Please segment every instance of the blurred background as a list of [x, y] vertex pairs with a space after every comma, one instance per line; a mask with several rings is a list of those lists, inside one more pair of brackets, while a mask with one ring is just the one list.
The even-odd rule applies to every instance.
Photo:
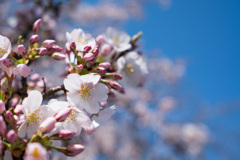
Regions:
[[[75, 28], [83, 28], [86, 32], [91, 33], [94, 37], [105, 32], [106, 28], [110, 26], [127, 32], [131, 37], [139, 31], [143, 31], [143, 36], [138, 43], [140, 47], [136, 50], [142, 51], [148, 67], [149, 73], [144, 87], [136, 88], [129, 86], [125, 87], [127, 95], [118, 95], [118, 99], [112, 99], [110, 104], [117, 104], [116, 114], [108, 121], [99, 127], [93, 135], [82, 135], [80, 139], [75, 140], [85, 144], [86, 150], [78, 156], [71, 159], [100, 160], [157, 160], [161, 159], [166, 160], [190, 159], [203, 160], [223, 160], [228, 159], [235, 160], [240, 159], [239, 147], [240, 141], [240, 77], [239, 73], [240, 35], [240, 0], [234, 0], [126, 0], [17, 0], [0, 0], [0, 34], [8, 37], [16, 44], [17, 36], [21, 35], [26, 39], [31, 33], [31, 28], [34, 21], [39, 18], [43, 18], [43, 26], [41, 30], [41, 38], [55, 38], [63, 47], [66, 41], [65, 34]], [[35, 68], [34, 72], [39, 72], [48, 78], [49, 83], [54, 86], [62, 84], [62, 79], [51, 76], [53, 71], [59, 76], [64, 65], [59, 63], [61, 70], [46, 59], [38, 63], [44, 64], [44, 68]], [[52, 159], [61, 159], [62, 157], [56, 153]]]

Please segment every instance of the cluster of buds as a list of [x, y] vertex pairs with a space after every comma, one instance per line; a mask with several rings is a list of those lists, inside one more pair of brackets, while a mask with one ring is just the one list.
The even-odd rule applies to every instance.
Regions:
[[[106, 34], [98, 36], [96, 40], [89, 34], [85, 34], [82, 29], [74, 29], [71, 33], [67, 32], [66, 35], [67, 42], [64, 49], [56, 44], [55, 40], [46, 39], [40, 44], [38, 32], [42, 24], [42, 20], [40, 19], [33, 24], [33, 34], [30, 38], [28, 48], [24, 45], [23, 40], [20, 35], [18, 42], [17, 51], [13, 51], [11, 47], [11, 43], [7, 37], [0, 36], [0, 68], [2, 69], [1, 78], [1, 85], [7, 87], [1, 87], [0, 102], [0, 159], [2, 159], [5, 151], [10, 151], [13, 157], [19, 159], [49, 159], [49, 150], [54, 149], [68, 156], [74, 156], [82, 152], [85, 147], [81, 144], [76, 144], [70, 145], [69, 141], [74, 137], [79, 136], [82, 130], [88, 134], [92, 134], [100, 124], [108, 118], [112, 116], [116, 107], [107, 107], [107, 100], [111, 97], [115, 97], [115, 91], [123, 94], [125, 91], [123, 85], [132, 84], [127, 81], [135, 81], [137, 87], [142, 81], [143, 76], [147, 73], [146, 65], [140, 54], [136, 54], [136, 40], [141, 36], [140, 32], [131, 39], [125, 32], [119, 32], [111, 28], [107, 30]], [[47, 56], [56, 60], [65, 60], [67, 70], [62, 74], [66, 76], [61, 86], [49, 88], [47, 84], [46, 78], [42, 78], [38, 73], [33, 73], [30, 64], [43, 56]], [[57, 91], [64, 91], [63, 93], [66, 97], [66, 101], [60, 101], [49, 98], [56, 97]], [[65, 146], [56, 146], [52, 144], [55, 140], [61, 141], [65, 141]], [[42, 105], [43, 99], [49, 99], [48, 104]], [[14, 84], [20, 84], [17, 88]]]

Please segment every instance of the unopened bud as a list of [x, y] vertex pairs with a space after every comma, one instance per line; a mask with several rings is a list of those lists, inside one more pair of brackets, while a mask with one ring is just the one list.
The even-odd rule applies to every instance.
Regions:
[[83, 68], [83, 65], [81, 64], [77, 66], [77, 68], [80, 72]]
[[30, 38], [30, 44], [33, 44], [39, 41], [39, 36], [35, 34], [36, 35], [32, 35]]
[[67, 57], [63, 54], [58, 52], [54, 52], [56, 53], [53, 53], [52, 57], [57, 60], [65, 60], [66, 58]]
[[102, 35], [98, 35], [96, 39], [96, 43], [99, 45], [101, 45], [104, 41], [104, 36]]
[[79, 154], [83, 151], [84, 151], [85, 147], [83, 145], [79, 144], [75, 144], [73, 145], [69, 145], [66, 150], [66, 152], [64, 152], [65, 155], [70, 156], [75, 156]]
[[35, 35], [37, 33], [42, 24], [42, 20], [40, 19], [39, 19], [35, 21], [32, 28]]
[[42, 55], [40, 56], [47, 54], [47, 48], [43, 47], [42, 47], [40, 48], [39, 48], [37, 53], [39, 54], [37, 55]]
[[18, 136], [14, 130], [12, 128], [7, 134], [7, 138], [10, 143], [15, 143], [17, 141], [18, 137]]
[[121, 80], [122, 79], [122, 75], [118, 73], [113, 72], [115, 73], [106, 73], [106, 77], [107, 75], [108, 77], [113, 79], [114, 80]]
[[0, 114], [1, 114], [6, 110], [4, 102], [1, 100], [0, 101]]
[[104, 63], [101, 63], [100, 62], [99, 67], [103, 67], [103, 68], [107, 69], [112, 65], [108, 62], [102, 62]]
[[19, 44], [21, 45], [18, 45], [17, 49], [17, 53], [20, 55], [23, 55], [26, 51], [26, 50], [23, 44]]
[[120, 92], [120, 93], [124, 93], [124, 89], [122, 85], [116, 81], [110, 81], [110, 83], [109, 83], [111, 88]]
[[14, 110], [15, 115], [16, 114], [18, 114], [22, 113], [22, 105], [17, 105]]
[[107, 44], [104, 44], [101, 49], [101, 54], [105, 56], [107, 56], [110, 52], [111, 50], [111, 46]]
[[49, 117], [41, 123], [39, 127], [39, 132], [42, 132], [44, 134], [51, 132], [55, 127], [56, 121], [57, 120], [53, 117]]
[[0, 135], [1, 137], [5, 137], [7, 131], [6, 124], [2, 116], [0, 116], [0, 127], [1, 125], [0, 130]]
[[36, 81], [40, 80], [40, 75], [37, 73], [35, 73], [31, 75], [30, 78], [31, 81]]
[[86, 46], [84, 49], [83, 53], [87, 53], [93, 48], [90, 46]]
[[75, 42], [71, 42], [70, 46], [70, 50], [74, 52], [76, 51], [76, 43]]
[[59, 139], [60, 140], [62, 140], [67, 141], [72, 139], [76, 134], [75, 132], [64, 129], [60, 130], [56, 135]]
[[53, 48], [55, 52], [62, 52], [63, 50], [63, 48], [57, 45], [53, 45], [52, 48]]
[[14, 68], [13, 69], [13, 74], [18, 75], [22, 77], [26, 77], [25, 78], [29, 76], [31, 74], [32, 70], [25, 64], [19, 64]]
[[15, 124], [15, 121], [13, 113], [11, 111], [7, 110], [6, 113], [5, 117], [7, 122], [10, 124], [13, 124], [11, 125]]
[[11, 101], [11, 105], [14, 106], [16, 106], [17, 105], [19, 100], [18, 97], [13, 97]]
[[103, 67], [99, 67], [97, 68], [98, 72], [102, 74], [106, 72], [106, 69]]
[[55, 40], [52, 40], [49, 39], [45, 40], [42, 44], [42, 46], [48, 48], [52, 48], [55, 44]]
[[95, 56], [96, 58], [98, 56], [99, 52], [99, 47], [97, 46], [96, 45], [93, 49], [93, 53]]
[[[64, 49], [67, 54], [70, 54], [71, 50], [70, 48], [70, 44], [68, 42], [67, 44], [66, 42], [65, 47]], [[76, 43], [75, 46], [76, 48]]]
[[67, 117], [71, 114], [72, 110], [71, 108], [65, 108], [61, 110], [54, 115], [55, 119], [59, 122], [65, 121]]
[[108, 94], [108, 97], [115, 98], [116, 96], [111, 90]]
[[88, 61], [90, 61], [94, 59], [95, 57], [96, 56], [92, 53], [88, 53], [84, 55], [83, 60]]

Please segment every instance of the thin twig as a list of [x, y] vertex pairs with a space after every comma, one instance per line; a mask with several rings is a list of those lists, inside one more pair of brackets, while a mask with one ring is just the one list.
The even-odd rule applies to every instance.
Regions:
[[63, 90], [65, 93], [66, 91], [64, 87], [64, 85], [60, 85], [62, 86], [53, 87], [55, 88], [50, 88], [49, 91], [48, 91], [45, 93], [43, 93], [43, 98], [48, 98], [55, 95], [55, 93], [57, 93], [59, 91]]

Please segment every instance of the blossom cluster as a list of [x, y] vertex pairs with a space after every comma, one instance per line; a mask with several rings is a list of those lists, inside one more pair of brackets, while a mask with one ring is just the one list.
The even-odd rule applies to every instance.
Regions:
[[[141, 33], [136, 34], [131, 38], [127, 33], [118, 31], [113, 28], [108, 28], [106, 32], [94, 38], [91, 34], [87, 34], [80, 28], [74, 30], [66, 33], [66, 43], [64, 48], [58, 45], [54, 39], [47, 39], [40, 43], [40, 39], [38, 33], [42, 24], [42, 20], [38, 19], [33, 25], [33, 32], [27, 44], [19, 35], [16, 50], [14, 50], [10, 41], [7, 37], [0, 35], [0, 65], [1, 71], [0, 116], [0, 159], [10, 154], [13, 158], [22, 159], [49, 159], [51, 155], [50, 149], [54, 149], [68, 156], [75, 156], [81, 153], [84, 149], [83, 144], [70, 144], [69, 141], [75, 137], [80, 136], [82, 132], [89, 134], [93, 133], [99, 125], [111, 117], [115, 111], [115, 106], [108, 107], [108, 100], [115, 97], [117, 92], [125, 94], [124, 85], [131, 85], [137, 87], [143, 85], [148, 71], [141, 52], [136, 51], [137, 46], [136, 42], [140, 38]], [[47, 81], [32, 69], [31, 65], [43, 57], [46, 57], [65, 62], [67, 69], [63, 72], [64, 78], [62, 85], [49, 88]], [[66, 100], [59, 100], [56, 92], [61, 92]]]

